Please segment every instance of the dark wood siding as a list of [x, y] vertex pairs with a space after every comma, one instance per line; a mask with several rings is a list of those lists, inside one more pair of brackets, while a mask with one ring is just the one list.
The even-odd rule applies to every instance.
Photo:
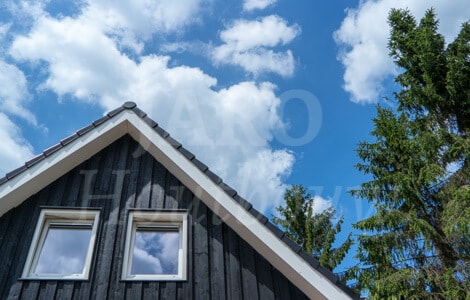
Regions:
[[[0, 218], [0, 299], [171, 299], [296, 299], [307, 298], [298, 289], [251, 247], [249, 242], [242, 239], [136, 142], [130, 136], [125, 136], [66, 174]], [[100, 221], [89, 280], [84, 281], [20, 280], [22, 272], [41, 208], [51, 206], [101, 208]], [[186, 281], [146, 282], [120, 281], [128, 212], [131, 208], [154, 209], [187, 209], [189, 213], [188, 274]]]

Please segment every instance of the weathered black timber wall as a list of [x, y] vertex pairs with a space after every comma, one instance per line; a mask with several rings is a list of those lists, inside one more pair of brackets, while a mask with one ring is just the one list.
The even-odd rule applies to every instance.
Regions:
[[[0, 299], [169, 299], [306, 299], [306, 296], [250, 246], [249, 242], [242, 239], [159, 163], [130, 137], [125, 136], [74, 169], [0, 218]], [[93, 257], [90, 279], [86, 281], [19, 280], [22, 272], [40, 211], [41, 206], [92, 207], [101, 209], [100, 224]], [[125, 282], [120, 280], [124, 249], [125, 229], [129, 208], [162, 209], [188, 209], [189, 215], [188, 281], [180, 282]]]

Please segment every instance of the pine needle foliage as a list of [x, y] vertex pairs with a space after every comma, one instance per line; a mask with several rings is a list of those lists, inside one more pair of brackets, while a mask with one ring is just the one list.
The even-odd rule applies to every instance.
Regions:
[[351, 235], [338, 247], [334, 247], [336, 236], [341, 230], [341, 226], [343, 222], [343, 216], [335, 223], [336, 212], [331, 206], [320, 213], [314, 214], [313, 207], [314, 203], [314, 199], [306, 190], [302, 185], [291, 185], [293, 186], [284, 193], [285, 206], [280, 206], [276, 208], [279, 213], [279, 217], [272, 217], [273, 223], [282, 226], [286, 233], [286, 235], [302, 247], [302, 250], [312, 255], [317, 258], [322, 266], [330, 270], [334, 270], [342, 261], [352, 245], [352, 240]]
[[447, 45], [442, 35], [438, 33], [438, 22], [434, 10], [429, 9], [419, 23], [408, 10], [393, 9], [389, 15], [390, 33], [389, 46], [390, 54], [401, 72], [395, 79], [402, 89], [394, 94], [397, 106], [396, 111], [378, 106], [372, 133], [372, 142], [359, 142], [357, 153], [362, 162], [356, 165], [358, 170], [370, 176], [371, 180], [362, 184], [359, 189], [351, 191], [355, 197], [368, 200], [375, 208], [375, 214], [354, 224], [355, 228], [364, 233], [357, 237], [359, 263], [348, 271], [356, 278], [356, 288], [367, 293], [370, 298], [385, 299], [470, 299], [470, 170], [468, 158], [470, 153], [470, 23], [464, 23], [457, 38]]

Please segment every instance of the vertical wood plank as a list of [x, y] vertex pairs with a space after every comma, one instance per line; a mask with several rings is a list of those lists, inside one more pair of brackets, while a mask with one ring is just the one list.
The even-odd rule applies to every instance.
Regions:
[[267, 260], [256, 252], [255, 256], [257, 279], [258, 277], [258, 283], [259, 299], [262, 300], [274, 299], [273, 285], [271, 271], [272, 266], [266, 261]]
[[[1, 217], [0, 218], [0, 254], [3, 248], [3, 242], [8, 232], [7, 233], [7, 229], [10, 225], [10, 220], [13, 213], [11, 209], [10, 211], [5, 214]], [[1, 291], [2, 284], [0, 281], [0, 289]], [[3, 265], [0, 269], [1, 270], [3, 271]]]
[[[0, 219], [0, 253], [1, 257], [4, 257], [8, 255], [7, 251], [6, 251], [8, 239], [10, 228], [14, 226], [14, 224], [13, 224], [15, 220], [10, 221], [11, 217], [14, 213], [15, 210], [10, 210], [10, 211], [3, 215]], [[7, 272], [7, 268], [6, 264], [2, 263], [0, 266], [0, 279], [2, 278], [2, 274], [6, 273]], [[6, 288], [6, 282], [1, 280], [0, 281], [0, 296], [2, 295], [2, 291]]]
[[56, 281], [42, 281], [41, 284], [38, 296], [38, 299], [55, 299], [55, 298], [57, 287], [58, 282]]
[[59, 281], [57, 285], [57, 292], [54, 298], [59, 300], [62, 299], [72, 299], [73, 295], [74, 286], [74, 282], [72, 281]]
[[210, 277], [211, 293], [212, 299], [225, 299], [225, 283], [224, 276], [225, 278], [224, 257], [223, 241], [222, 228], [222, 221], [219, 217], [208, 210], [209, 229], [209, 237]]
[[141, 153], [141, 167], [139, 171], [139, 175], [136, 195], [135, 208], [141, 208], [145, 209], [149, 208], [150, 199], [151, 195], [152, 182], [153, 158], [148, 152]]
[[158, 161], [154, 160], [153, 165], [152, 187], [150, 204], [150, 208], [157, 209], [162, 209], [164, 206], [165, 188], [166, 176], [168, 172]]
[[184, 188], [180, 183], [174, 176], [170, 174], [170, 176], [167, 176], [166, 180], [165, 189], [165, 199], [164, 208], [169, 210], [173, 210], [178, 208], [179, 204], [178, 202], [182, 200], [181, 199], [183, 192]]
[[273, 284], [275, 294], [275, 298], [281, 300], [288, 300], [292, 299], [289, 292], [289, 282], [277, 269], [273, 268], [272, 270]]
[[125, 299], [135, 300], [136, 299], [141, 299], [142, 297], [142, 287], [143, 283], [138, 281], [132, 282], [134, 281], [129, 281], [131, 282], [126, 282], [125, 295]]
[[258, 299], [258, 286], [257, 282], [258, 280], [256, 272], [255, 261], [255, 256], [253, 248], [245, 241], [237, 236], [240, 242], [240, 254], [241, 274], [242, 278], [243, 294], [246, 300], [252, 298]]
[[160, 284], [160, 295], [161, 299], [170, 300], [176, 299], [177, 297], [176, 282], [172, 281], [161, 281]]
[[207, 223], [207, 207], [198, 199], [196, 198], [192, 200], [194, 204], [192, 212], [193, 218], [193, 277], [194, 299], [202, 299], [200, 300], [211, 299], [209, 282], [210, 274], [209, 267], [208, 246]]
[[142, 287], [143, 291], [142, 292], [142, 299], [145, 300], [153, 300], [160, 299], [159, 296], [159, 283], [155, 281], [152, 281], [148, 282], [144, 282]]
[[224, 249], [225, 257], [225, 277], [226, 283], [227, 299], [242, 299], [242, 290], [239, 260], [240, 257], [238, 241], [238, 237], [225, 223], [223, 226]]
[[186, 264], [187, 270], [187, 280], [183, 282], [179, 282], [177, 285], [177, 297], [179, 300], [190, 299], [194, 299], [193, 288], [193, 284], [194, 280], [193, 273], [194, 268], [193, 259], [193, 229], [193, 222], [192, 205], [194, 196], [189, 189], [185, 188], [183, 192], [182, 199], [179, 203], [179, 209], [188, 209], [188, 229], [188, 236], [187, 247], [188, 245], [187, 254], [187, 260]]
[[36, 299], [38, 294], [39, 294], [40, 282], [38, 281], [25, 281], [25, 282], [23, 285], [21, 296], [22, 299]]

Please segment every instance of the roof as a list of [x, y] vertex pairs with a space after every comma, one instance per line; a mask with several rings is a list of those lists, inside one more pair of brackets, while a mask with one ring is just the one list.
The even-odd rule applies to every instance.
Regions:
[[281, 230], [257, 210], [204, 164], [172, 137], [133, 102], [126, 102], [121, 106], [83, 128], [29, 160], [22, 166], [6, 174], [0, 181], [0, 217], [49, 184], [123, 135], [129, 134], [137, 141], [184, 184], [243, 238], [247, 241], [274, 266], [302, 290], [310, 298], [317, 296], [319, 292], [328, 299], [359, 299], [359, 294], [341, 282], [335, 274], [320, 265], [318, 260], [306, 253]]

